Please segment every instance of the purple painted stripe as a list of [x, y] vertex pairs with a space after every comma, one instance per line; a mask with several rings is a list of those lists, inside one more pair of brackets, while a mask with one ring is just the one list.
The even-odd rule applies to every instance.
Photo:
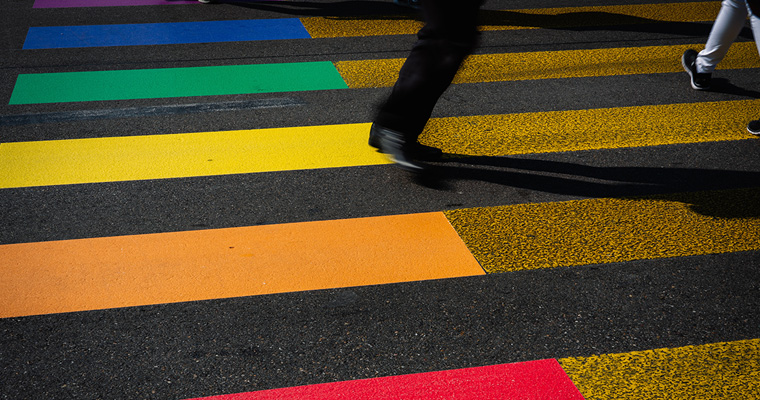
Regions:
[[[201, 4], [196, 0], [36, 0], [32, 8], [61, 8], [84, 7], [98, 7], [121, 6], [142, 6], [165, 5], [194, 4]], [[281, 0], [233, 0], [236, 2], [255, 2], [278, 1]], [[218, 2], [224, 2], [224, 0], [219, 0]]]
[[58, 8], [81, 7], [93, 7], [116, 6], [141, 6], [164, 5], [187, 4], [199, 4], [198, 0], [35, 0], [33, 8]]

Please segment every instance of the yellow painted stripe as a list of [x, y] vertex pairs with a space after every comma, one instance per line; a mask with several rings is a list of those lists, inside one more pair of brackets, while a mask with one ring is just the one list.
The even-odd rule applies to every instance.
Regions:
[[485, 273], [441, 213], [416, 214], [251, 227], [5, 245], [0, 246], [0, 318], [232, 297], [478, 275]]
[[[569, 78], [683, 72], [680, 60], [682, 53], [689, 48], [700, 49], [705, 45], [689, 45], [653, 46], [622, 48], [554, 51], [496, 54], [472, 55], [466, 60], [455, 78], [453, 83], [470, 83]], [[335, 62], [336, 66], [349, 88], [364, 88], [391, 87], [395, 82], [404, 59], [380, 59], [378, 60], [360, 60]], [[739, 69], [760, 67], [760, 60], [754, 42], [741, 42], [733, 44], [725, 59], [719, 64], [719, 69]]]
[[558, 360], [563, 368], [586, 399], [604, 400], [608, 399], [623, 400], [660, 399], [680, 400], [709, 399], [735, 400], [760, 399], [760, 339], [747, 340], [703, 345], [574, 358], [565, 358]]
[[[692, 2], [690, 3], [677, 3], [582, 7], [504, 10], [482, 10], [481, 30], [503, 30], [606, 26], [638, 24], [662, 22], [680, 22], [713, 21], [721, 5], [716, 2]], [[300, 18], [303, 24], [311, 36], [315, 38], [350, 37], [386, 35], [415, 34], [423, 24], [411, 16], [377, 16], [360, 18], [334, 18], [324, 17]]]
[[713, 102], [550, 112], [479, 116], [432, 119], [420, 140], [426, 144], [440, 148], [448, 153], [468, 155], [492, 156], [646, 146], [731, 140], [747, 138], [746, 129], [747, 122], [757, 118], [757, 111], [760, 107], [760, 100]]
[[[755, 210], [760, 201], [760, 188], [665, 195], [636, 198], [607, 198], [550, 203], [526, 204], [445, 211], [446, 216], [483, 267], [488, 273], [619, 262], [623, 261], [733, 252], [760, 249], [760, 217]], [[731, 210], [732, 215], [727, 216], [725, 210]]]
[[384, 156], [372, 150], [367, 144], [370, 124], [347, 124], [341, 125], [160, 135], [10, 143], [0, 144], [0, 188], [120, 181], [247, 173], [382, 164], [388, 162]]
[[[340, 125], [164, 135], [8, 143], [0, 143], [0, 188], [5, 188], [204, 176], [289, 170], [387, 164], [389, 160], [367, 145], [369, 124]], [[421, 141], [453, 154], [491, 156], [704, 142], [743, 139], [746, 122], [755, 118], [760, 100], [739, 101], [515, 114], [432, 119], [421, 137]]]

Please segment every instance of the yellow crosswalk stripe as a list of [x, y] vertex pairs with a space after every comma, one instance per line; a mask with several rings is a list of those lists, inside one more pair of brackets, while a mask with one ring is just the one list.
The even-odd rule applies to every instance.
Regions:
[[[719, 2], [691, 2], [632, 5], [600, 6], [506, 10], [482, 10], [482, 20], [480, 29], [485, 31], [548, 28], [587, 27], [623, 25], [663, 22], [686, 22], [709, 21], [714, 20], [720, 6]], [[323, 17], [301, 18], [301, 22], [313, 38], [328, 38], [412, 34], [416, 33], [423, 24], [412, 16], [377, 16], [361, 18], [339, 18]]]
[[[734, 252], [760, 249], [760, 218], [753, 211], [760, 200], [760, 188], [664, 195], [633, 198], [604, 198], [551, 203], [525, 204], [445, 211], [445, 214], [481, 265], [489, 273], [620, 262], [624, 261]], [[717, 211], [730, 207], [739, 215], [729, 217], [722, 216]]]
[[[6, 143], [0, 144], [0, 188], [24, 187], [220, 175], [388, 164], [388, 159], [367, 145], [370, 123], [160, 135]], [[747, 121], [755, 117], [760, 100], [718, 102], [482, 116], [431, 119], [420, 141], [440, 148], [449, 154], [492, 156], [719, 141], [745, 139], [741, 133]]]
[[[473, 55], [467, 59], [454, 79], [454, 83], [468, 83], [590, 77], [643, 74], [684, 72], [679, 60], [682, 54], [688, 48], [701, 49], [704, 45], [688, 45], [652, 46], [602, 49], [573, 50]], [[356, 60], [335, 62], [336, 67], [349, 88], [391, 87], [395, 82], [405, 59], [381, 59], [377, 60]], [[757, 52], [757, 48], [753, 42], [741, 42], [733, 44], [727, 56], [719, 65], [720, 69], [760, 68], [760, 59]]]
[[674, 400], [713, 399], [734, 399], [739, 400], [760, 398], [760, 338], [739, 341], [641, 351], [626, 353], [559, 359], [560, 364], [586, 399], [602, 399], [631, 400], [665, 398]]
[[748, 136], [743, 134], [747, 122], [755, 118], [760, 105], [760, 100], [743, 100], [739, 101], [660, 105], [515, 114], [441, 118], [430, 121], [421, 139], [425, 144], [441, 148], [448, 153], [483, 156], [491, 156], [647, 146], [742, 139]]

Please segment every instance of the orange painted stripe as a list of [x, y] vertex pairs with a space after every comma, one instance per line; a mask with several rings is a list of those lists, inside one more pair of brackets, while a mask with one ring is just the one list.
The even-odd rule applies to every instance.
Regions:
[[476, 275], [484, 275], [483, 271], [442, 213], [416, 214], [224, 229], [4, 245], [0, 246], [0, 266], [3, 278], [0, 282], [0, 318], [24, 316], [276, 293], [401, 282]]

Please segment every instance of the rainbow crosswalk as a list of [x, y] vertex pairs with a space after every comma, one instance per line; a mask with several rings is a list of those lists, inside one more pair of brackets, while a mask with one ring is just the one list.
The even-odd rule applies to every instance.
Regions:
[[[195, 45], [292, 46], [294, 55], [258, 62], [249, 57], [135, 63], [127, 68], [118, 62], [69, 67], [17, 68], [5, 110], [25, 109], [26, 114], [0, 116], [8, 126], [35, 126], [50, 133], [38, 140], [10, 140], [0, 143], [0, 192], [11, 230], [27, 197], [40, 199], [41, 208], [76, 202], [74, 192], [95, 193], [105, 205], [109, 193], [156, 199], [150, 193], [177, 182], [209, 185], [207, 203], [236, 189], [236, 178], [260, 183], [255, 190], [282, 194], [259, 222], [217, 226], [191, 225], [189, 220], [145, 233], [106, 227], [107, 236], [57, 233], [38, 220], [41, 240], [12, 238], [0, 244], [0, 329], [7, 339], [0, 357], [10, 378], [3, 391], [25, 391], [32, 380], [49, 396], [135, 397], [135, 392], [112, 393], [113, 379], [82, 365], [102, 351], [118, 364], [154, 365], [163, 382], [137, 382], [145, 397], [197, 399], [351, 398], [524, 398], [529, 399], [760, 398], [760, 341], [753, 316], [731, 313], [738, 334], [703, 333], [700, 340], [671, 339], [667, 346], [637, 347], [637, 343], [655, 343], [620, 332], [607, 348], [582, 352], [568, 344], [554, 352], [494, 353], [483, 343], [460, 349], [488, 357], [447, 355], [440, 342], [455, 342], [476, 324], [469, 315], [491, 315], [490, 330], [502, 325], [526, 335], [527, 349], [567, 319], [583, 334], [582, 314], [603, 306], [580, 299], [605, 284], [582, 282], [567, 304], [521, 303], [537, 320], [511, 321], [519, 307], [504, 305], [521, 282], [612, 269], [642, 286], [639, 275], [692, 275], [719, 265], [721, 256], [743, 257], [753, 266], [760, 251], [760, 215], [754, 210], [760, 195], [754, 163], [743, 169], [739, 147], [754, 149], [756, 140], [741, 133], [760, 108], [758, 96], [732, 90], [720, 96], [638, 104], [636, 92], [626, 93], [636, 105], [579, 107], [521, 112], [435, 115], [420, 140], [447, 153], [440, 170], [472, 174], [485, 183], [406, 193], [388, 186], [404, 184], [386, 158], [366, 145], [370, 118], [321, 125], [288, 110], [264, 124], [254, 119], [246, 129], [222, 116], [217, 131], [131, 131], [127, 124], [95, 134], [57, 134], [55, 126], [80, 121], [83, 107], [103, 109], [85, 128], [98, 130], [98, 122], [148, 116], [154, 104], [249, 96], [306, 96], [288, 103], [328, 115], [335, 106], [312, 99], [342, 99], [351, 110], [373, 108], [371, 99], [392, 85], [404, 59], [397, 56], [421, 25], [417, 16], [407, 12], [325, 16], [336, 3], [316, 2], [311, 16], [291, 16], [308, 9], [301, 1], [242, 1], [199, 7], [195, 0], [29, 0], [32, 14], [98, 10], [99, 17], [161, 8], [168, 22], [124, 23], [30, 26], [18, 51], [41, 56], [116, 48], [127, 51]], [[678, 58], [685, 49], [700, 47], [700, 37], [605, 43], [599, 40], [534, 50], [530, 45], [508, 52], [493, 44], [496, 36], [550, 34], [566, 29], [697, 24], [713, 20], [718, 2], [666, 3], [484, 10], [482, 29], [488, 45], [467, 60], [451, 89], [495, 87], [599, 79], [685, 78]], [[470, 309], [444, 310], [445, 298], [418, 299], [420, 310], [437, 307], [456, 335], [437, 343], [418, 320], [390, 328], [382, 321], [348, 319], [339, 326], [327, 324], [327, 332], [350, 326], [342, 337], [307, 338], [315, 324], [295, 306], [276, 311], [276, 304], [308, 304], [311, 294], [383, 289], [404, 299], [423, 285], [494, 278], [509, 288], [484, 296], [501, 307], [472, 303]], [[314, 173], [344, 175], [357, 182], [372, 174], [384, 177], [375, 188], [379, 204], [397, 196], [400, 203], [444, 201], [432, 212], [354, 203], [327, 180], [316, 185], [306, 178], [299, 195], [341, 204], [328, 212], [314, 205], [297, 222], [281, 216], [302, 206], [282, 182]], [[737, 157], [735, 169], [725, 170], [703, 149], [704, 169], [642, 162], [646, 167], [613, 167], [605, 158], [637, 152], [718, 148]], [[422, 336], [408, 355], [426, 366], [404, 373], [397, 353], [377, 351], [367, 339], [376, 325], [392, 342], [405, 333]], [[132, 213], [145, 221], [192, 210], [172, 210], [183, 193], [172, 192], [151, 210], [109, 208], [92, 201], [92, 225], [105, 213]], [[756, 74], [760, 62], [754, 42], [738, 41], [717, 71]], [[241, 365], [228, 360], [197, 369], [207, 350], [231, 337], [246, 341]], [[298, 358], [298, 350], [324, 342], [338, 349], [331, 365]], [[312, 54], [310, 44], [357, 40], [369, 50]], [[527, 192], [534, 188], [547, 193], [569, 176], [582, 177], [581, 190], [548, 197]], [[730, 313], [732, 303], [752, 298], [751, 290], [728, 293], [714, 313]], [[75, 353], [74, 367], [51, 373], [46, 353], [66, 359]], [[268, 196], [252, 191], [250, 203], [217, 212], [246, 214]], [[190, 8], [218, 14], [187, 22], [171, 13]], [[205, 320], [230, 315], [231, 325], [214, 327], [196, 342]], [[295, 338], [283, 348], [263, 348], [268, 334]], [[326, 308], [331, 316], [363, 299], [349, 296]], [[46, 330], [65, 332], [42, 345], [28, 338], [46, 334]], [[253, 334], [259, 319], [266, 326], [282, 326], [283, 332]], [[228, 11], [261, 12], [264, 17], [232, 19]], [[539, 323], [542, 307], [557, 307], [553, 320]], [[131, 117], [110, 117], [107, 111], [127, 105]], [[394, 47], [384, 41], [402, 40], [397, 51], [374, 51], [371, 46]], [[235, 345], [227, 343], [213, 357], [230, 358]], [[506, 186], [515, 186], [509, 202], [494, 194]], [[679, 325], [667, 329], [690, 331], [689, 319], [678, 314]], [[624, 272], [638, 262], [654, 266], [651, 271]], [[348, 367], [359, 348], [358, 361], [372, 372]], [[712, 284], [694, 277], [693, 294]], [[236, 305], [238, 301], [258, 301], [261, 311]], [[480, 203], [462, 200], [468, 190], [485, 199]], [[351, 330], [364, 332], [359, 344], [350, 341]], [[402, 311], [391, 310], [386, 319], [405, 318]], [[659, 262], [676, 262], [676, 269], [658, 268]], [[140, 340], [128, 332], [150, 332]]]

